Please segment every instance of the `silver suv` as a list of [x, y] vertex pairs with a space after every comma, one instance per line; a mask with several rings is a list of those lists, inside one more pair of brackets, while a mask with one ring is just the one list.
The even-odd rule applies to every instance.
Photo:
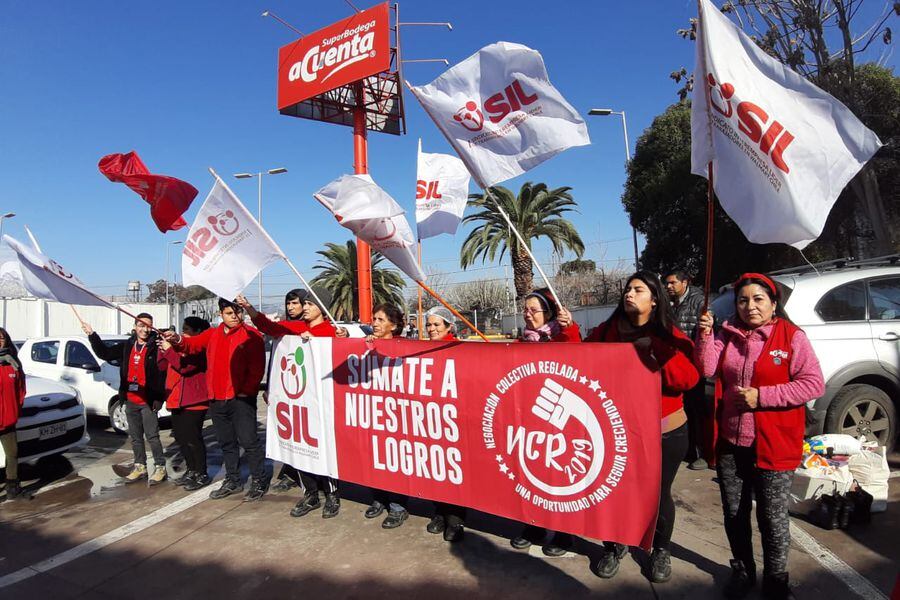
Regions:
[[[817, 265], [818, 275], [811, 267], [774, 272], [771, 276], [783, 287], [784, 309], [791, 320], [806, 332], [820, 361], [826, 383], [826, 395], [807, 404], [807, 434], [813, 435], [825, 432], [844, 433], [877, 441], [891, 449], [896, 441], [898, 429], [897, 415], [900, 404], [900, 254], [866, 261], [840, 260]], [[733, 293], [729, 290], [711, 304], [717, 320], [733, 314]]]

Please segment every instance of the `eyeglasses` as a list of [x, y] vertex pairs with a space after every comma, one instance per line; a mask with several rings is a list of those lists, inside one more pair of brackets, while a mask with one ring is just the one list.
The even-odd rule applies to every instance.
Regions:
[[529, 315], [543, 313], [548, 311], [533, 309], [526, 308], [522, 310], [522, 314], [525, 315]]

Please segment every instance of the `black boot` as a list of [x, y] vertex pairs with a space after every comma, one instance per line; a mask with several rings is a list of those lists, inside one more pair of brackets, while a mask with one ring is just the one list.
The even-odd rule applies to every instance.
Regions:
[[340, 498], [337, 493], [332, 494], [326, 493], [325, 497], [325, 501], [322, 514], [322, 518], [326, 519], [334, 517], [338, 515], [340, 508]]
[[755, 564], [751, 562], [747, 563], [739, 560], [730, 560], [732, 572], [730, 577], [724, 588], [723, 593], [726, 598], [733, 599], [738, 599], [743, 598], [749, 593], [756, 583], [756, 571]]
[[652, 583], [666, 583], [671, 577], [672, 570], [671, 567], [671, 555], [669, 550], [661, 548], [654, 548], [650, 556], [649, 570], [649, 578]]
[[320, 508], [321, 505], [318, 493], [312, 493], [304, 496], [295, 506], [290, 512], [291, 517], [301, 517], [316, 509]]
[[435, 514], [430, 521], [426, 527], [426, 532], [433, 534], [442, 534], [445, 530], [446, 526], [446, 522], [445, 517], [441, 514]]
[[772, 600], [794, 600], [795, 597], [790, 590], [788, 572], [782, 572], [784, 573], [764, 574], [762, 586], [762, 596], [767, 599]]

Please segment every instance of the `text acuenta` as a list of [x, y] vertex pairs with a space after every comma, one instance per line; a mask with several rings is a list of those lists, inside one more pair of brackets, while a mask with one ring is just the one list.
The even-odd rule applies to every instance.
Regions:
[[784, 158], [784, 153], [795, 138], [780, 122], [773, 118], [762, 108], [753, 102], [743, 101], [737, 104], [736, 109], [732, 105], [732, 99], [735, 93], [735, 86], [726, 82], [718, 83], [712, 74], [707, 74], [707, 94], [711, 107], [727, 119], [736, 114], [739, 131], [755, 144], [763, 154], [770, 157], [774, 166], [785, 173], [789, 173], [790, 169]]
[[315, 45], [308, 50], [300, 62], [293, 64], [289, 72], [288, 79], [292, 82], [300, 78], [304, 82], [309, 83], [316, 80], [321, 72], [328, 71], [322, 80], [326, 80], [336, 73], [350, 65], [374, 56], [375, 30], [376, 20], [371, 20], [354, 28], [345, 30], [340, 34], [323, 40], [321, 44]]
[[439, 180], [431, 181], [417, 180], [417, 184], [416, 199], [419, 200], [426, 199], [424, 200], [439, 199], [443, 197], [439, 191]]
[[483, 114], [487, 115], [489, 122], [499, 124], [510, 114], [536, 102], [539, 98], [537, 94], [528, 94], [520, 81], [515, 79], [501, 91], [489, 96], [484, 102], [484, 109], [483, 113], [474, 101], [469, 101], [452, 117], [455, 121], [471, 131], [480, 131], [483, 126]]
[[232, 210], [227, 210], [217, 215], [208, 217], [209, 227], [202, 227], [196, 230], [186, 242], [183, 248], [183, 254], [188, 257], [193, 265], [197, 266], [200, 262], [219, 242], [218, 235], [227, 237], [234, 234], [239, 228], [239, 223]]

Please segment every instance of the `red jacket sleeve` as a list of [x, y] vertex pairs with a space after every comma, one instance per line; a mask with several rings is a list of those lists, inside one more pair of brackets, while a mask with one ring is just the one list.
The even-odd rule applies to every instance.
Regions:
[[188, 337], [182, 336], [180, 343], [171, 345], [175, 350], [187, 354], [196, 354], [200, 352], [205, 351], [212, 337], [218, 330], [218, 328], [210, 328], [197, 335]]
[[674, 339], [664, 339], [656, 335], [651, 337], [651, 348], [656, 359], [660, 365], [663, 393], [669, 395], [676, 395], [695, 387], [699, 381], [699, 374], [693, 362], [693, 345], [689, 338], [679, 331], [673, 330]]
[[584, 342], [601, 342], [605, 341], [605, 333], [609, 323], [605, 322], [596, 327], [585, 337]]
[[251, 319], [253, 323], [261, 333], [274, 337], [281, 337], [287, 335], [298, 335], [310, 331], [306, 322], [302, 320], [291, 321], [287, 320], [274, 322], [268, 318], [265, 314], [258, 312], [256, 316]]
[[562, 329], [551, 341], [554, 342], [581, 342], [580, 328], [577, 323], [573, 322], [568, 326]]
[[199, 372], [205, 371], [205, 357], [201, 355], [193, 355], [189, 358], [181, 355], [171, 348], [159, 354], [158, 364], [161, 370], [171, 367], [173, 371], [185, 377], [189, 377]]
[[23, 371], [19, 371], [19, 376], [17, 379], [17, 399], [20, 409], [24, 404], [26, 393], [26, 378]]

